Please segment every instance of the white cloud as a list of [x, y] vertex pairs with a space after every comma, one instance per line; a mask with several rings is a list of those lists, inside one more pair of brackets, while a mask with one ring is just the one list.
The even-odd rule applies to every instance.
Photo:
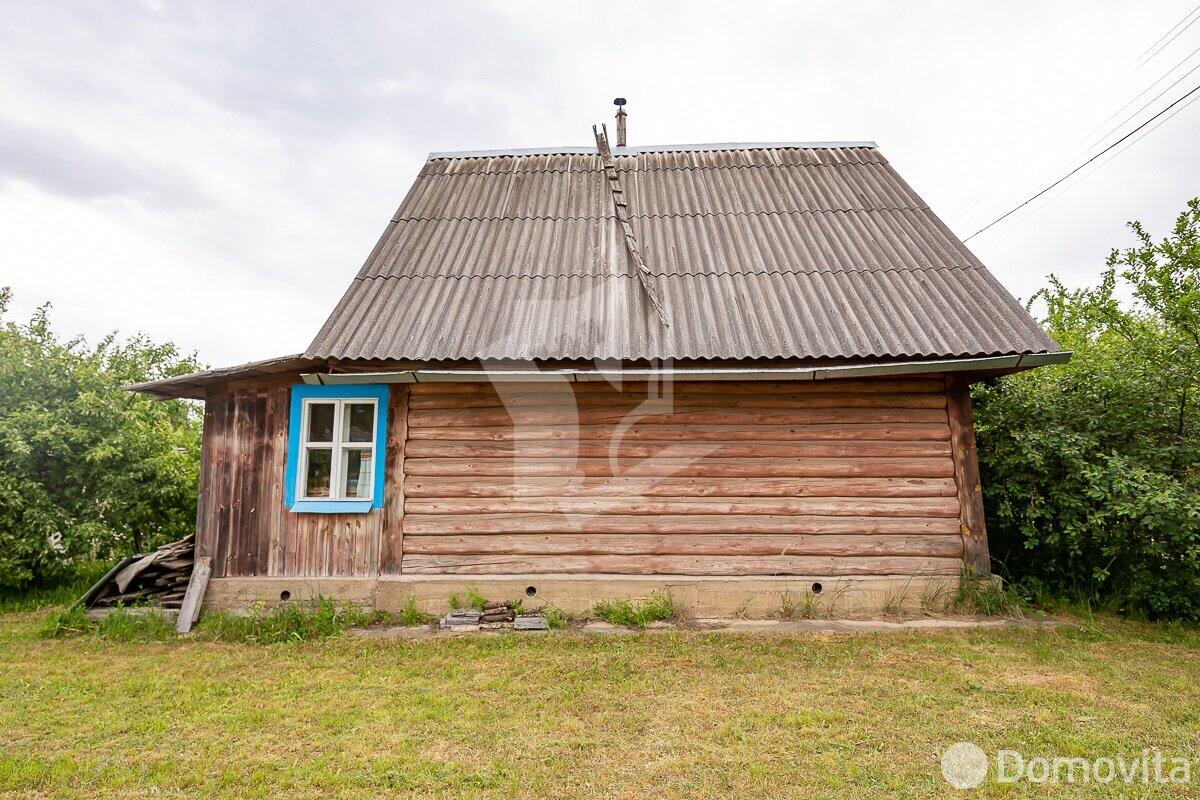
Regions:
[[[1200, 30], [1191, 31], [1124, 85], [1103, 93], [1136, 57], [1189, 9], [1184, 1], [1145, 6], [1120, 3], [929, 4], [505, 3], [482, 4], [143, 4], [139, 6], [18, 4], [6, 8], [0, 48], [0, 283], [15, 286], [18, 315], [46, 299], [55, 301], [59, 328], [96, 336], [115, 328], [175, 341], [216, 365], [291, 353], [304, 348], [371, 248], [428, 151], [589, 142], [590, 124], [610, 118], [612, 96], [628, 96], [632, 142], [875, 138], [905, 177], [962, 236], [1048, 180], [1055, 155], [1199, 43]], [[1029, 296], [1052, 270], [1077, 283], [1095, 277], [1109, 248], [1127, 242], [1123, 223], [1136, 217], [1161, 232], [1200, 185], [1200, 164], [1191, 153], [1200, 127], [1200, 102], [1015, 227], [1005, 223], [970, 244], [1016, 295]]]

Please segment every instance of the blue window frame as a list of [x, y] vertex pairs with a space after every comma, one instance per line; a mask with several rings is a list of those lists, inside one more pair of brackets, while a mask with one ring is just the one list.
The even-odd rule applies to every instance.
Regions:
[[289, 442], [285, 476], [285, 497], [287, 507], [296, 513], [354, 513], [382, 507], [385, 484], [387, 411], [388, 389], [387, 385], [365, 384], [329, 386], [296, 385], [291, 388], [289, 415]]

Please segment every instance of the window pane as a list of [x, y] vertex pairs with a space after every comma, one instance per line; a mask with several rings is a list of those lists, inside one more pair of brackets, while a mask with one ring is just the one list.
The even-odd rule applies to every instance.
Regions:
[[333, 442], [335, 405], [331, 403], [309, 403], [309, 424], [307, 441], [314, 442]]
[[372, 454], [370, 450], [360, 449], [348, 449], [344, 451], [345, 465], [345, 475], [343, 489], [343, 496], [348, 499], [355, 498], [367, 498], [371, 496], [371, 483], [373, 475], [372, 464]]
[[330, 493], [331, 479], [331, 469], [333, 453], [332, 449], [310, 449], [307, 453], [307, 473], [304, 479], [305, 497], [328, 497]]
[[372, 442], [374, 437], [374, 404], [355, 403], [346, 405], [345, 416], [346, 420], [345, 424], [347, 429], [345, 441], [358, 442]]

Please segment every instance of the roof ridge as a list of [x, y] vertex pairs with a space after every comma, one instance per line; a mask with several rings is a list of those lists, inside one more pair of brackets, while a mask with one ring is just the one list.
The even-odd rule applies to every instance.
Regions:
[[[890, 167], [890, 162], [881, 156], [879, 160], [845, 161], [831, 161], [816, 163], [779, 163], [686, 165], [658, 166], [640, 166], [635, 169], [617, 167], [619, 172], [648, 172], [701, 171], [745, 169], [791, 169], [798, 168], [807, 169], [828, 167], [849, 168], [860, 168], [866, 166]], [[512, 170], [485, 170], [476, 172], [460, 172], [418, 173], [417, 180], [435, 177], [456, 177], [498, 174], [511, 174]], [[599, 173], [604, 172], [602, 166], [594, 169], [565, 168], [523, 169], [515, 174], [549, 174], [594, 172]], [[449, 161], [454, 159], [437, 159]]]
[[[719, 272], [650, 272], [652, 277], [731, 277], [801, 275], [847, 275], [891, 273], [952, 272], [987, 269], [979, 265], [965, 263], [961, 265], [949, 266], [894, 267], [852, 270], [844, 269], [826, 269], [806, 270], [798, 269], [742, 270]], [[597, 272], [576, 274], [488, 274], [458, 275], [436, 274], [406, 275], [384, 274], [361, 275], [355, 276], [354, 280], [381, 280], [385, 279], [408, 280], [472, 280], [479, 279], [548, 280], [582, 278], [617, 278], [634, 279], [636, 275]]]
[[[613, 157], [617, 157], [656, 152], [704, 152], [767, 149], [878, 149], [877, 143], [869, 140], [818, 140], [810, 141], [692, 143], [637, 145], [612, 148]], [[565, 145], [524, 148], [508, 148], [458, 151], [442, 151], [429, 153], [427, 160], [488, 157], [513, 157], [539, 155], [599, 154], [598, 147]]]
[[[712, 217], [777, 216], [803, 214], [836, 214], [840, 213], [867, 214], [881, 212], [911, 211], [916, 212], [933, 212], [928, 206], [882, 206], [870, 208], [758, 210], [738, 211], [713, 211], [661, 214], [630, 214], [629, 219], [666, 219]], [[391, 222], [492, 221], [508, 220], [515, 221], [574, 221], [597, 220], [617, 220], [615, 213], [599, 216], [545, 215], [497, 216], [394, 216]]]

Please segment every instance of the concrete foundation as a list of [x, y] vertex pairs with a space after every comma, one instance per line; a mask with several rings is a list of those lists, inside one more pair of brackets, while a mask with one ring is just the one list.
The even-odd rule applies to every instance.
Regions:
[[695, 617], [736, 617], [754, 619], [807, 616], [823, 617], [944, 611], [958, 587], [958, 577], [912, 577], [908, 576], [842, 577], [834, 576], [732, 577], [591, 575], [543, 575], [499, 576], [417, 576], [395, 575], [365, 578], [214, 578], [209, 585], [204, 608], [243, 610], [259, 605], [270, 607], [288, 601], [305, 601], [323, 596], [396, 613], [411, 597], [419, 610], [438, 615], [448, 610], [451, 593], [463, 597], [470, 587], [489, 600], [523, 600], [528, 609], [552, 605], [571, 615], [584, 615], [599, 601], [645, 599], [657, 593], [669, 594], [683, 613]]

